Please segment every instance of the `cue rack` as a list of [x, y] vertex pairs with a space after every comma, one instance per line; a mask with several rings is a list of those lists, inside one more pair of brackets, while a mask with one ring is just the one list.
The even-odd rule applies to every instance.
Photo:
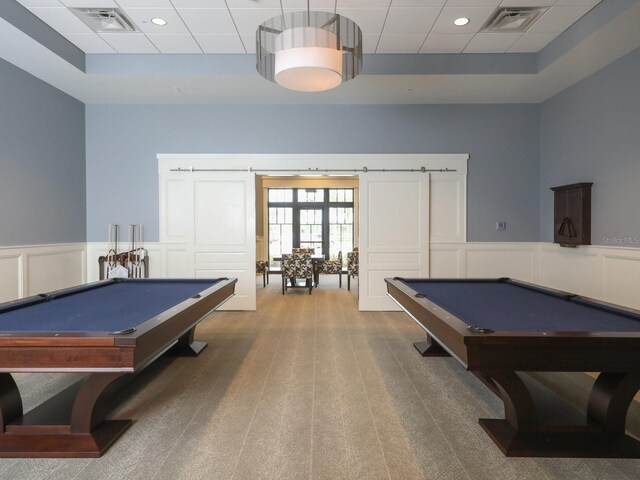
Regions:
[[119, 252], [120, 225], [110, 224], [108, 232], [108, 250], [106, 255], [98, 257], [99, 269], [99, 277], [101, 281], [107, 278], [149, 278], [149, 263], [147, 250], [142, 247], [142, 224], [129, 225], [128, 250]]

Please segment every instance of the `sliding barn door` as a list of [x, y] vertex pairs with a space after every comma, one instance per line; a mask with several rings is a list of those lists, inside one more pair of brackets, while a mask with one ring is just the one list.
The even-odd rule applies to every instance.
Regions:
[[407, 278], [428, 277], [429, 271], [429, 173], [377, 173], [361, 173], [359, 177], [360, 207], [359, 264], [359, 310], [396, 310], [399, 308], [387, 297], [384, 277], [403, 277]]
[[220, 308], [226, 310], [256, 310], [255, 261], [255, 178], [252, 172], [195, 172], [168, 175], [161, 182], [161, 241], [173, 243], [167, 247], [167, 276], [178, 276], [202, 278], [234, 277], [238, 279], [234, 297]]

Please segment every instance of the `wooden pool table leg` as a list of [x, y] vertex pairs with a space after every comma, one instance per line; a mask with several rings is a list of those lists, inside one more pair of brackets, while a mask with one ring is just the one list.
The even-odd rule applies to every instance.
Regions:
[[588, 420], [595, 422], [603, 427], [604, 432], [612, 434], [620, 434], [624, 435], [627, 413], [632, 401], [640, 388], [640, 372], [626, 373], [601, 372], [595, 382], [590, 393], [587, 411]]
[[[576, 418], [579, 413], [575, 408], [567, 408], [565, 413], [559, 407], [562, 402], [557, 396], [542, 391], [540, 387], [532, 384], [533, 380], [524, 382], [520, 373], [507, 371], [473, 372], [504, 401], [505, 419], [480, 419], [480, 425], [506, 456], [597, 458], [640, 458], [640, 442], [625, 434], [625, 421], [628, 408], [640, 385], [640, 373], [611, 373], [601, 374], [592, 390], [586, 417]], [[560, 424], [557, 419], [550, 424], [543, 423], [543, 416], [550, 413], [563, 418]]]
[[431, 336], [427, 335], [427, 341], [419, 342], [414, 343], [413, 345], [420, 354], [424, 357], [446, 357], [451, 355], [434, 339]]
[[22, 417], [23, 413], [23, 407], [21, 397], [13, 376], [9, 373], [0, 373], [0, 434], [4, 433], [7, 425], [16, 419]]
[[206, 347], [208, 343], [200, 341], [195, 341], [194, 337], [196, 328], [195, 326], [180, 337], [177, 342], [169, 351], [169, 355], [180, 356], [191, 356], [191, 357], [199, 355]]
[[14, 381], [10, 381], [3, 375], [0, 388], [4, 430], [0, 434], [0, 457], [100, 457], [111, 445], [131, 424], [131, 420], [104, 420], [107, 409], [106, 401], [110, 387], [118, 379], [127, 374], [121, 372], [99, 372], [90, 375], [23, 415], [20, 401], [20, 409], [14, 397], [19, 393]]

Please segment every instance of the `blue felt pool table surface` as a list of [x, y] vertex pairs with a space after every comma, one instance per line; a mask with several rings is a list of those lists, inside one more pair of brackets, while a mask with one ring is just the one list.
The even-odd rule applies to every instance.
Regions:
[[640, 332], [640, 314], [602, 305], [591, 300], [579, 297], [507, 280], [401, 280], [409, 287], [469, 325], [500, 331], [549, 332]]
[[158, 280], [139, 279], [102, 283], [93, 287], [79, 287], [76, 292], [58, 297], [53, 295], [48, 299], [28, 299], [24, 301], [0, 306], [0, 332], [116, 332], [132, 328], [171, 308], [218, 283], [221, 279], [199, 280]]

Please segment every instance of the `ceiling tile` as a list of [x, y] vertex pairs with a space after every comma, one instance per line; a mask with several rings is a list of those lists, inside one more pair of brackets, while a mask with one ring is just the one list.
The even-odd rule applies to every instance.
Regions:
[[91, 8], [95, 7], [106, 8], [117, 8], [118, 4], [113, 0], [59, 0], [62, 4], [70, 8]]
[[592, 8], [592, 6], [553, 6], [543, 16], [530, 27], [529, 32], [537, 33], [562, 32], [568, 28]]
[[384, 8], [342, 8], [338, 7], [338, 14], [345, 16], [355, 22], [360, 28], [363, 34], [372, 35], [379, 35], [381, 32], [384, 24], [388, 9]]
[[200, 46], [205, 53], [213, 54], [220, 53], [245, 53], [245, 50], [241, 41], [238, 35], [196, 35], [195, 37]]
[[401, 53], [416, 54], [420, 49], [420, 47], [425, 38], [425, 34], [417, 35], [408, 34], [404, 35], [386, 35], [382, 34], [376, 52], [377, 54], [394, 53]]
[[433, 7], [413, 8], [403, 7], [399, 8], [391, 7], [389, 11], [384, 25], [383, 34], [421, 34], [426, 35], [431, 29], [441, 11], [441, 7]]
[[181, 54], [202, 53], [202, 51], [195, 39], [190, 35], [148, 35], [149, 40], [153, 43], [160, 52], [164, 54]]
[[[252, 0], [227, 0], [227, 4], [230, 9], [239, 8], [257, 9], [264, 8], [280, 8], [280, 0], [258, 0], [260, 1]], [[287, 0], [283, 0], [283, 2]]]
[[502, 0], [501, 6], [508, 7], [506, 6], [515, 7], [530, 7], [551, 6], [556, 4], [557, 0]]
[[101, 37], [119, 53], [159, 53], [158, 49], [152, 44], [144, 34], [138, 33], [113, 33], [109, 34], [98, 34]]
[[60, 7], [63, 5], [57, 0], [16, 0], [25, 7], [29, 8], [36, 7]]
[[520, 33], [477, 33], [465, 48], [464, 53], [504, 53], [523, 35]]
[[257, 29], [260, 24], [271, 18], [281, 14], [281, 10], [269, 8], [261, 9], [257, 9], [231, 9], [231, 15], [240, 34], [243, 35], [255, 34]]
[[364, 54], [375, 54], [376, 50], [380, 36], [381, 35], [362, 35], [362, 39], [363, 51]]
[[225, 9], [179, 9], [178, 12], [184, 22], [192, 34], [220, 35], [233, 34], [237, 34], [236, 28], [228, 11], [225, 7]]
[[[375, 7], [379, 8], [383, 7], [388, 8], [391, 3], [391, 0], [338, 0], [338, 10], [341, 8], [366, 8]], [[421, 4], [425, 4], [423, 3], [431, 0], [421, 0]], [[393, 2], [394, 6], [399, 0], [394, 0]], [[312, 6], [316, 2], [313, 0], [311, 0]]]
[[94, 33], [89, 34], [66, 34], [65, 37], [75, 45], [87, 54], [110, 53], [116, 53], [116, 51], [99, 36]]
[[241, 39], [245, 49], [247, 53], [254, 54], [256, 53], [256, 36], [254, 35], [241, 35]]
[[116, 0], [119, 5], [124, 8], [131, 7], [154, 8], [172, 8], [173, 6], [170, 0]]
[[[444, 7], [433, 28], [433, 33], [449, 33], [453, 34], [462, 33], [477, 33], [495, 9], [491, 7]], [[471, 19], [467, 25], [458, 27], [453, 24], [454, 19], [465, 17]]]
[[91, 29], [74, 14], [65, 7], [60, 7], [56, 8], [33, 8], [29, 10], [55, 30], [62, 34], [73, 33], [83, 33], [85, 34], [94, 33]]
[[438, 7], [442, 7], [446, 4], [446, 0], [393, 0], [392, 5], [394, 7], [432, 7], [430, 6]]
[[420, 51], [420, 53], [461, 53], [464, 49], [474, 36], [474, 34], [441, 34], [431, 33], [427, 38]]
[[598, 4], [602, 0], [558, 0], [556, 4], [560, 6], [573, 5], [583, 5], [594, 6]]
[[538, 52], [553, 40], [560, 33], [535, 33], [525, 32], [508, 50], [509, 53], [533, 53]]
[[172, 0], [172, 4], [176, 9], [185, 8], [227, 8], [225, 0]]
[[446, 4], [447, 7], [492, 7], [496, 7], [500, 4], [502, 0], [448, 0]]
[[[175, 9], [163, 8], [126, 8], [125, 12], [142, 32], [149, 34], [167, 35], [168, 34], [189, 34], [189, 31]], [[167, 25], [161, 26], [151, 23], [151, 18], [158, 17], [167, 21]]]

